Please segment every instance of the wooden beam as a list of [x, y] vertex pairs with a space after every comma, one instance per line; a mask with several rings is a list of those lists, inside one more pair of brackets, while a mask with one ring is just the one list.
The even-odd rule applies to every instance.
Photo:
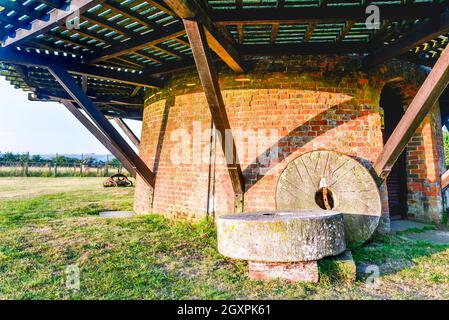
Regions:
[[272, 27], [270, 38], [270, 43], [272, 44], [276, 43], [277, 38], [279, 31], [279, 24], [273, 24]]
[[374, 165], [374, 169], [381, 178], [386, 178], [400, 155], [413, 135], [428, 113], [438, 100], [449, 82], [449, 45], [443, 52], [435, 65], [416, 95], [402, 118], [386, 143], [382, 151]]
[[243, 207], [243, 195], [245, 188], [244, 180], [241, 168], [236, 151], [236, 146], [232, 134], [223, 99], [218, 82], [218, 78], [207, 43], [204, 27], [196, 21], [192, 20], [183, 20], [192, 50], [198, 72], [206, 97], [215, 127], [221, 134], [221, 144], [223, 152], [226, 158], [227, 165], [232, 184], [236, 198], [235, 207], [237, 211], [242, 211]]
[[[325, 23], [332, 23], [350, 21], [362, 22], [366, 21], [367, 15], [365, 11], [367, 6], [354, 5], [356, 6], [332, 6], [310, 7], [297, 8], [293, 7], [285, 8], [259, 8], [227, 10], [214, 10], [211, 16], [211, 20], [217, 25], [240, 25], [238, 24], [251, 25], [292, 24]], [[381, 14], [383, 20], [390, 19], [395, 21], [405, 19], [422, 19], [435, 17], [435, 13], [443, 12], [446, 7], [444, 4], [420, 3], [413, 3], [409, 4], [388, 4], [384, 5], [378, 4]], [[175, 2], [186, 2], [178, 0], [169, 0]]]
[[140, 74], [116, 70], [78, 63], [58, 60], [53, 56], [41, 54], [37, 54], [21, 51], [14, 50], [9, 48], [0, 48], [0, 61], [8, 63], [30, 66], [45, 67], [53, 65], [58, 65], [63, 68], [72, 73], [80, 75], [86, 75], [90, 77], [116, 81], [133, 85], [137, 85], [145, 87], [150, 87], [154, 88], [163, 86], [162, 82], [154, 78]]
[[108, 150], [121, 162], [125, 168], [131, 175], [131, 176], [136, 177], [136, 170], [127, 159], [115, 145], [94, 125], [73, 103], [67, 100], [61, 100], [60, 102], [66, 107], [89, 132]]
[[193, 0], [165, 0], [165, 2], [181, 19], [195, 19], [201, 22], [205, 28], [207, 41], [210, 48], [234, 71], [240, 73], [245, 72], [243, 65], [237, 52], [232, 43], [225, 38], [215, 27], [206, 10], [195, 1]]
[[42, 11], [34, 10], [34, 8], [29, 6], [25, 6], [22, 4], [16, 1], [6, 0], [0, 0], [0, 7], [2, 7], [8, 10], [12, 10], [18, 13], [18, 16], [26, 15], [31, 18], [34, 19], [46, 20], [47, 19], [45, 11]]
[[126, 28], [122, 25], [120, 25], [113, 21], [109, 21], [109, 20], [102, 16], [96, 15], [92, 13], [86, 12], [82, 17], [82, 21], [87, 21], [92, 24], [94, 24], [111, 31], [123, 36], [125, 38], [131, 38], [134, 36], [134, 32], [130, 29]]
[[434, 39], [443, 34], [449, 32], [449, 11], [441, 13], [436, 21], [433, 19], [414, 28], [410, 33], [387, 45], [383, 46], [365, 58], [363, 62], [363, 68], [366, 69], [384, 62], [390, 59], [395, 58], [407, 53], [407, 52], [423, 43]]
[[129, 53], [157, 45], [173, 38], [186, 34], [181, 24], [176, 24], [176, 23], [166, 27], [162, 31], [158, 32], [152, 32], [148, 34], [143, 35], [136, 35], [130, 40], [121, 43], [110, 48], [104, 49], [101, 54], [90, 56], [89, 59], [91, 63], [95, 63], [117, 57], [127, 53]]
[[164, 0], [147, 0], [148, 3], [152, 6], [165, 13], [170, 16], [175, 16], [174, 12], [173, 12], [168, 8], [164, 2]]
[[354, 21], [350, 21], [348, 22], [347, 22], [341, 31], [341, 32], [337, 39], [336, 38], [336, 42], [340, 42], [344, 40], [344, 39], [347, 35], [352, 29], [355, 24], [355, 22]]
[[303, 42], [306, 43], [308, 43], [310, 40], [316, 28], [316, 23], [310, 23], [308, 26], [307, 30], [304, 36]]
[[449, 185], [449, 170], [447, 170], [441, 177], [441, 187], [444, 191]]
[[132, 54], [134, 54], [143, 58], [150, 61], [154, 62], [158, 64], [162, 64], [162, 62], [161, 61], [157, 59], [145, 52], [139, 51], [133, 51]]
[[125, 6], [121, 5], [120, 3], [114, 2], [104, 2], [101, 7], [115, 11], [117, 13], [121, 14], [123, 17], [131, 19], [133, 21], [135, 21], [142, 25], [150, 28], [156, 30], [160, 29], [160, 27], [156, 24], [147, 19], [143, 16], [141, 15], [137, 12], [133, 11]]
[[49, 13], [48, 21], [38, 20], [33, 21], [31, 25], [30, 30], [25, 29], [21, 29], [17, 31], [14, 37], [9, 37], [4, 40], [2, 44], [3, 48], [4, 47], [12, 45], [17, 45], [24, 42], [34, 38], [39, 35], [45, 33], [53, 28], [66, 22], [66, 20], [76, 13], [82, 14], [91, 8], [105, 1], [103, 0], [72, 0], [70, 4], [66, 10], [56, 9]]
[[308, 42], [307, 43], [289, 44], [278, 44], [274, 45], [270, 44], [264, 44], [244, 45], [240, 47], [240, 52], [242, 56], [261, 56], [284, 55], [292, 54], [293, 55], [302, 55], [325, 54], [336, 54], [359, 53], [370, 53], [372, 48], [370, 44], [366, 42], [340, 42], [336, 43]]
[[155, 176], [145, 163], [134, 151], [106, 118], [95, 106], [92, 102], [77, 84], [67, 71], [55, 66], [52, 66], [48, 68], [50, 72], [64, 89], [77, 103], [86, 113], [97, 126], [110, 141], [113, 142], [131, 164], [135, 167], [137, 174], [150, 186], [154, 189], [155, 183]]
[[140, 147], [140, 140], [123, 120], [123, 119], [118, 117], [114, 117], [114, 120], [117, 124], [131, 141], [139, 150]]

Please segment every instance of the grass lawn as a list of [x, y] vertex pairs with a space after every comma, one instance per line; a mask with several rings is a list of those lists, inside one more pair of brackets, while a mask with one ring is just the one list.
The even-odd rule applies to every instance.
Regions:
[[[105, 189], [101, 187], [102, 178], [0, 178], [0, 299], [315, 299], [419, 299], [424, 298], [449, 299], [449, 246], [437, 245], [405, 239], [399, 235], [379, 236], [362, 248], [353, 248], [353, 254], [358, 265], [375, 264], [379, 266], [382, 274], [378, 288], [368, 286], [361, 280], [350, 286], [327, 270], [331, 264], [322, 264], [323, 274], [319, 284], [288, 284], [276, 281], [265, 283], [249, 280], [246, 275], [247, 263], [228, 260], [217, 252], [215, 232], [212, 224], [204, 221], [197, 224], [173, 222], [156, 215], [140, 216], [124, 219], [106, 219], [96, 216], [100, 210], [131, 210], [134, 189]], [[80, 290], [66, 289], [66, 269], [68, 265], [77, 265], [81, 269]]]

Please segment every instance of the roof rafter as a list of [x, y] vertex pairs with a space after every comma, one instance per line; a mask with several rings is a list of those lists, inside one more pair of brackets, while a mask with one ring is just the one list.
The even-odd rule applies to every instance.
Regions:
[[[260, 8], [225, 10], [216, 10], [212, 13], [211, 17], [215, 24], [220, 25], [237, 25], [241, 24], [252, 25], [265, 25], [278, 23], [283, 24], [329, 23], [347, 21], [365, 21], [367, 17], [365, 10], [365, 6], [344, 6], [340, 7], [332, 6], [322, 6], [320, 7], [306, 7], [296, 8], [292, 7], [286, 8]], [[380, 9], [382, 19], [413, 19], [434, 17], [436, 12], [441, 12], [445, 6], [441, 4], [423, 3], [413, 3], [398, 5], [393, 4], [383, 5], [378, 5]], [[169, 0], [174, 1], [178, 2], [178, 0]]]
[[244, 68], [237, 52], [232, 43], [216, 29], [205, 8], [201, 7], [195, 0], [165, 0], [165, 2], [181, 19], [198, 19], [204, 26], [209, 47], [234, 71], [239, 73], [244, 72]]
[[43, 20], [36, 20], [32, 22], [30, 30], [25, 29], [21, 29], [17, 31], [14, 37], [9, 37], [3, 41], [2, 47], [5, 47], [13, 44], [17, 45], [26, 41], [34, 38], [38, 35], [44, 33], [61, 24], [65, 23], [67, 19], [73, 16], [73, 14], [77, 13], [81, 14], [93, 7], [103, 2], [105, 0], [72, 0], [69, 6], [64, 10], [56, 9], [51, 12], [47, 15], [49, 19]]
[[449, 12], [447, 11], [441, 14], [437, 19], [433, 19], [425, 23], [419, 25], [406, 35], [391, 43], [375, 51], [365, 58], [363, 62], [363, 67], [368, 68], [381, 63], [390, 59], [395, 58], [407, 53], [407, 52], [425, 42], [435, 39], [440, 35], [449, 32]]
[[65, 62], [43, 55], [37, 54], [14, 50], [7, 48], [0, 48], [0, 61], [7, 63], [31, 66], [46, 67], [56, 65], [65, 69], [71, 73], [90, 76], [91, 77], [116, 81], [129, 84], [147, 87], [161, 87], [164, 85], [160, 80], [136, 73], [127, 72], [109, 69], [90, 65], [71, 62]]
[[185, 34], [185, 31], [183, 27], [180, 23], [176, 23], [166, 27], [161, 31], [139, 36], [127, 41], [123, 42], [119, 45], [103, 50], [104, 51], [100, 54], [89, 57], [91, 62], [98, 62], [106, 60], [128, 53], [151, 47], [171, 39], [179, 36]]

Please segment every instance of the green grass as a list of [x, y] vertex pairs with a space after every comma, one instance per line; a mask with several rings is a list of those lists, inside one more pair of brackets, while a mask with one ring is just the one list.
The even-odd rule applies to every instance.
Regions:
[[[24, 197], [0, 198], [0, 299], [310, 299], [386, 299], [449, 298], [449, 246], [440, 246], [409, 240], [400, 235], [380, 236], [365, 246], [351, 249], [358, 264], [377, 264], [383, 273], [379, 288], [367, 287], [361, 279], [351, 285], [335, 271], [335, 264], [328, 260], [320, 262], [321, 280], [319, 284], [289, 284], [278, 281], [266, 282], [252, 281], [247, 278], [247, 262], [229, 260], [217, 253], [215, 228], [212, 223], [205, 221], [195, 224], [183, 222], [174, 222], [157, 215], [140, 216], [124, 219], [106, 219], [98, 217], [98, 212], [105, 210], [131, 210], [134, 189], [104, 189], [99, 186], [101, 179], [87, 180], [86, 185], [72, 188], [69, 192], [41, 187], [46, 181], [29, 179], [23, 186], [34, 190], [32, 196]], [[80, 290], [70, 290], [65, 287], [67, 265], [78, 265], [81, 271]]]

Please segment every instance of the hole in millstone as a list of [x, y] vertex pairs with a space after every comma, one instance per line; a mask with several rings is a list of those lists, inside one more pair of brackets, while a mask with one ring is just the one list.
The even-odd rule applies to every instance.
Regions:
[[265, 213], [262, 215], [267, 216], [275, 215], [272, 213]]
[[334, 207], [334, 200], [333, 195], [331, 190], [326, 188], [320, 188], [315, 194], [315, 201], [316, 203], [321, 209], [326, 210], [332, 210]]

